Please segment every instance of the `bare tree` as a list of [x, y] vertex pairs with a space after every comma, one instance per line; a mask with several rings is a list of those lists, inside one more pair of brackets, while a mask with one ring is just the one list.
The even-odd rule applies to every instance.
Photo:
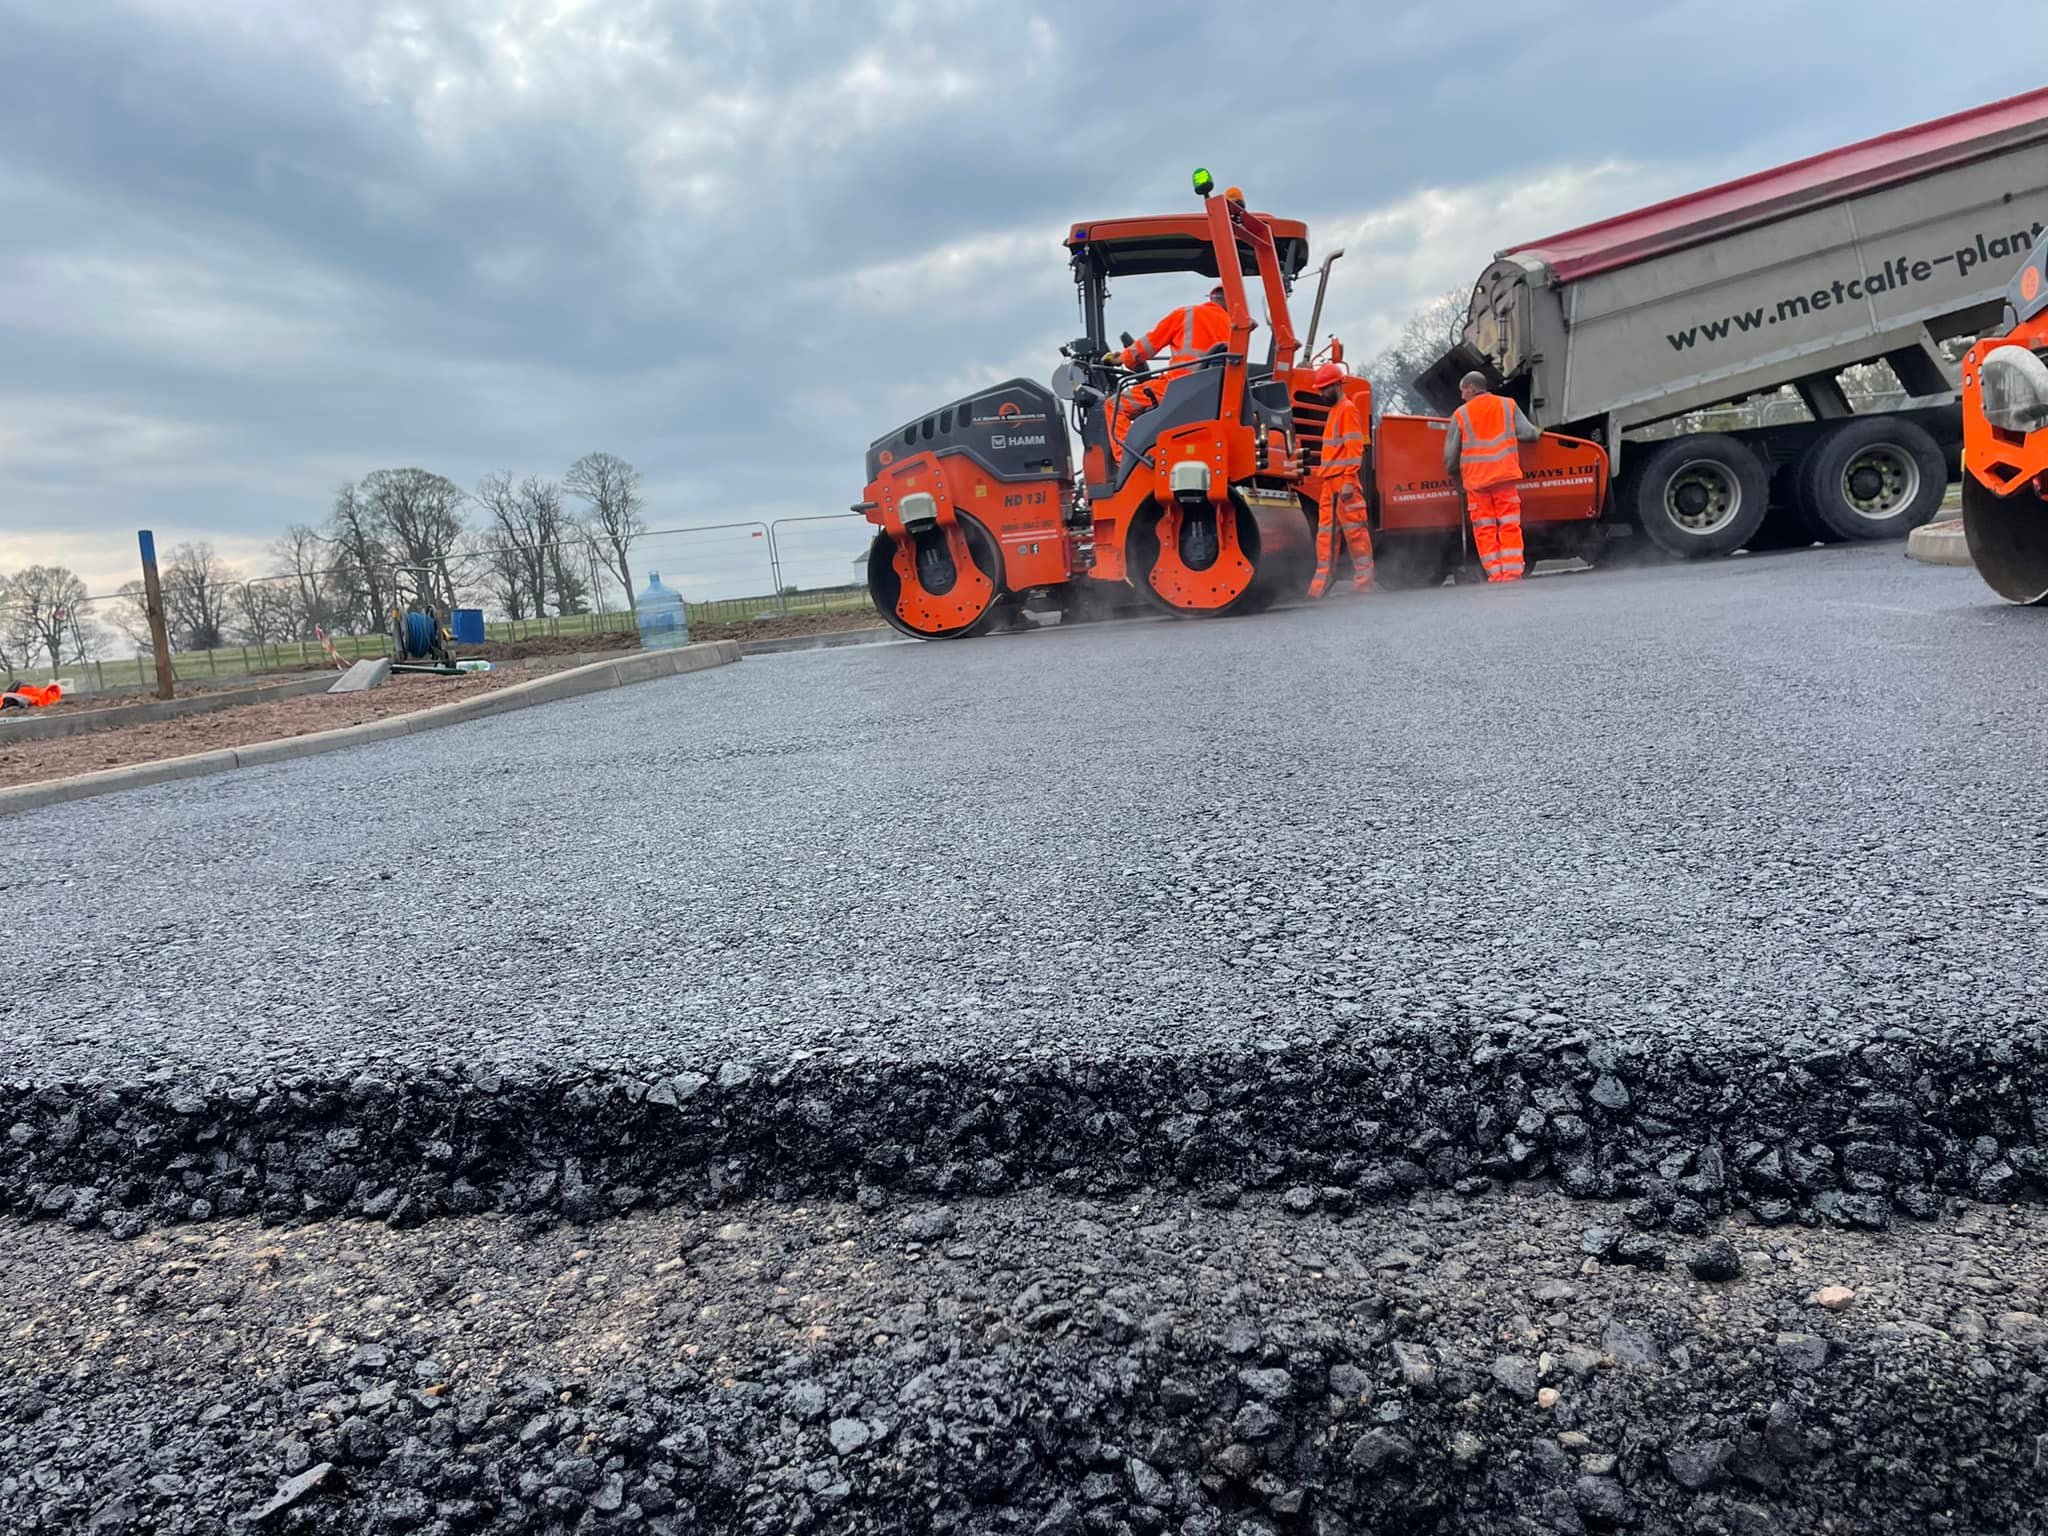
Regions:
[[629, 605], [634, 594], [629, 562], [632, 539], [645, 528], [639, 474], [630, 463], [608, 452], [595, 452], [578, 459], [567, 472], [563, 484], [567, 493], [586, 502], [585, 519], [591, 534], [610, 553], [610, 569], [620, 578]]
[[561, 485], [554, 481], [530, 475], [519, 484], [519, 499], [536, 539], [537, 567], [534, 573], [535, 614], [546, 611], [539, 595], [550, 594], [556, 614], [582, 613], [588, 588], [578, 569], [590, 545], [589, 535], [565, 512]]
[[1431, 409], [1414, 387], [1424, 371], [1460, 339], [1467, 312], [1467, 294], [1462, 290], [1450, 289], [1428, 301], [1408, 317], [1394, 341], [1372, 357], [1360, 370], [1371, 384], [1374, 414], [1429, 414]]
[[465, 534], [463, 508], [468, 499], [466, 492], [445, 477], [417, 467], [375, 471], [364, 479], [356, 493], [385, 540], [393, 564], [404, 569], [411, 580], [400, 585], [415, 585], [423, 573], [432, 575], [444, 600], [452, 602], [459, 596], [452, 559]]
[[292, 589], [277, 581], [260, 580], [244, 583], [233, 589], [235, 594], [234, 606], [242, 639], [255, 644], [261, 650], [292, 635], [296, 613], [296, 595]]
[[[487, 547], [482, 552], [488, 580], [511, 618], [546, 614], [547, 543], [553, 536], [553, 523], [559, 520], [559, 495], [553, 498], [554, 519], [548, 516], [549, 506], [532, 492], [537, 483], [532, 477], [515, 486], [510, 473], [500, 471], [484, 476], [473, 497], [488, 516]], [[513, 605], [508, 595], [508, 583], [518, 582], [517, 612], [508, 612]]]
[[22, 666], [46, 657], [51, 673], [59, 672], [66, 662], [86, 660], [85, 623], [81, 610], [89, 595], [83, 581], [64, 566], [35, 565], [22, 570], [8, 583], [7, 598], [11, 616], [6, 627], [14, 632], [13, 648], [23, 651]]
[[224, 644], [233, 589], [240, 579], [239, 573], [219, 556], [208, 541], [185, 542], [168, 551], [161, 578], [167, 625], [177, 634], [180, 648], [188, 650], [214, 649]]
[[[152, 651], [153, 641], [148, 620], [146, 592], [142, 578], [131, 578], [118, 589], [114, 601], [105, 615], [106, 622], [131, 645], [137, 654]], [[172, 644], [176, 650], [176, 636], [171, 636]]]
[[283, 535], [272, 544], [269, 553], [277, 575], [290, 577], [288, 600], [291, 634], [297, 638], [311, 638], [315, 628], [328, 626], [333, 618], [330, 590], [332, 547], [314, 528], [300, 522], [288, 526]]
[[34, 637], [14, 599], [15, 578], [0, 572], [0, 678], [11, 682], [29, 666], [35, 649]]
[[[524, 551], [495, 528], [490, 534], [474, 533], [464, 555], [466, 568], [481, 572], [477, 580], [486, 595], [500, 607], [507, 618], [516, 621], [528, 617], [529, 587]], [[478, 500], [484, 501], [480, 488]]]
[[383, 623], [392, 589], [382, 578], [389, 561], [379, 525], [369, 505], [354, 485], [344, 483], [336, 490], [329, 517], [329, 532], [341, 559], [354, 569], [355, 585], [347, 588], [339, 584], [340, 571], [332, 573], [331, 590], [351, 592], [351, 617], [360, 628], [375, 629]]

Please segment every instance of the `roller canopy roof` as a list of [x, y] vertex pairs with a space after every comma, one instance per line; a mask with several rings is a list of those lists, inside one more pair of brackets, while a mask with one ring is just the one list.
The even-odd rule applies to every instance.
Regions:
[[[1216, 277], [1217, 268], [1206, 215], [1195, 213], [1075, 222], [1065, 242], [1075, 262], [1086, 262], [1109, 276], [1187, 272]], [[1292, 278], [1308, 263], [1308, 232], [1303, 222], [1258, 214], [1272, 229], [1283, 269]], [[1240, 267], [1246, 273], [1257, 272], [1250, 249], [1240, 246]]]

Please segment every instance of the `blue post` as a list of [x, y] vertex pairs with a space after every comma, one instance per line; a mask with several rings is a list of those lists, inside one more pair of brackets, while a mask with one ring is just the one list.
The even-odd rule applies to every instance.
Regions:
[[145, 590], [145, 610], [154, 653], [157, 683], [156, 696], [162, 700], [174, 697], [174, 677], [153, 534], [152, 530], [139, 530], [138, 535]]

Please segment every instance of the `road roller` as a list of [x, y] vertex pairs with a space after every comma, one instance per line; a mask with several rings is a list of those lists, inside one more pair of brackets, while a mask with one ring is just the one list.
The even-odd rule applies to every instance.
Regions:
[[[1219, 190], [1202, 170], [1195, 175], [1197, 211], [1074, 224], [1065, 239], [1085, 333], [1059, 350], [1066, 360], [1048, 387], [1018, 378], [944, 405], [870, 444], [861, 512], [877, 527], [868, 558], [869, 589], [880, 616], [906, 634], [929, 639], [961, 638], [1020, 623], [1026, 605], [1070, 619], [1135, 606], [1195, 619], [1245, 614], [1305, 593], [1314, 565], [1312, 505], [1302, 488], [1314, 460], [1296, 433], [1294, 395], [1312, 396], [1311, 373], [1289, 315], [1288, 295], [1309, 257], [1304, 225], [1249, 210], [1237, 188]], [[1223, 288], [1229, 339], [1162, 368], [1111, 362], [1105, 306], [1113, 280], [1164, 272], [1201, 275]], [[1266, 334], [1255, 359], [1249, 281], [1261, 284]]]
[[1967, 545], [1978, 571], [1997, 594], [2016, 604], [2048, 604], [2048, 241], [2038, 244], [2009, 287], [2001, 334], [1978, 341], [1963, 364], [1964, 468], [1962, 506]]

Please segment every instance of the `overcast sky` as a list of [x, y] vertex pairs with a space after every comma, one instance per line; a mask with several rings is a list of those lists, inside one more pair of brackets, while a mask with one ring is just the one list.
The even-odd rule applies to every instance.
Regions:
[[[592, 448], [623, 454], [645, 473], [652, 527], [840, 512], [859, 495], [865, 444], [904, 419], [988, 381], [1049, 374], [1075, 313], [1059, 238], [1072, 220], [1189, 207], [1188, 171], [1205, 164], [1264, 207], [1308, 220], [1316, 246], [1347, 245], [1329, 308], [1354, 354], [1372, 350], [1428, 295], [1470, 282], [1495, 249], [1662, 196], [2036, 86], [2048, 31], [2039, 0], [1978, 0], [1970, 6], [1804, 0], [1520, 0], [1511, 6], [1018, 3], [1013, 0], [806, 4], [712, 0], [321, 0], [0, 0], [0, 569], [60, 560], [106, 592], [134, 573], [134, 528], [211, 541], [253, 572], [284, 523], [322, 520], [335, 484], [383, 466], [424, 465], [471, 487], [489, 469], [556, 474]], [[695, 594], [763, 590], [762, 544], [735, 533], [674, 542], [656, 560]], [[796, 580], [845, 580], [859, 535], [832, 524], [785, 532]]]

